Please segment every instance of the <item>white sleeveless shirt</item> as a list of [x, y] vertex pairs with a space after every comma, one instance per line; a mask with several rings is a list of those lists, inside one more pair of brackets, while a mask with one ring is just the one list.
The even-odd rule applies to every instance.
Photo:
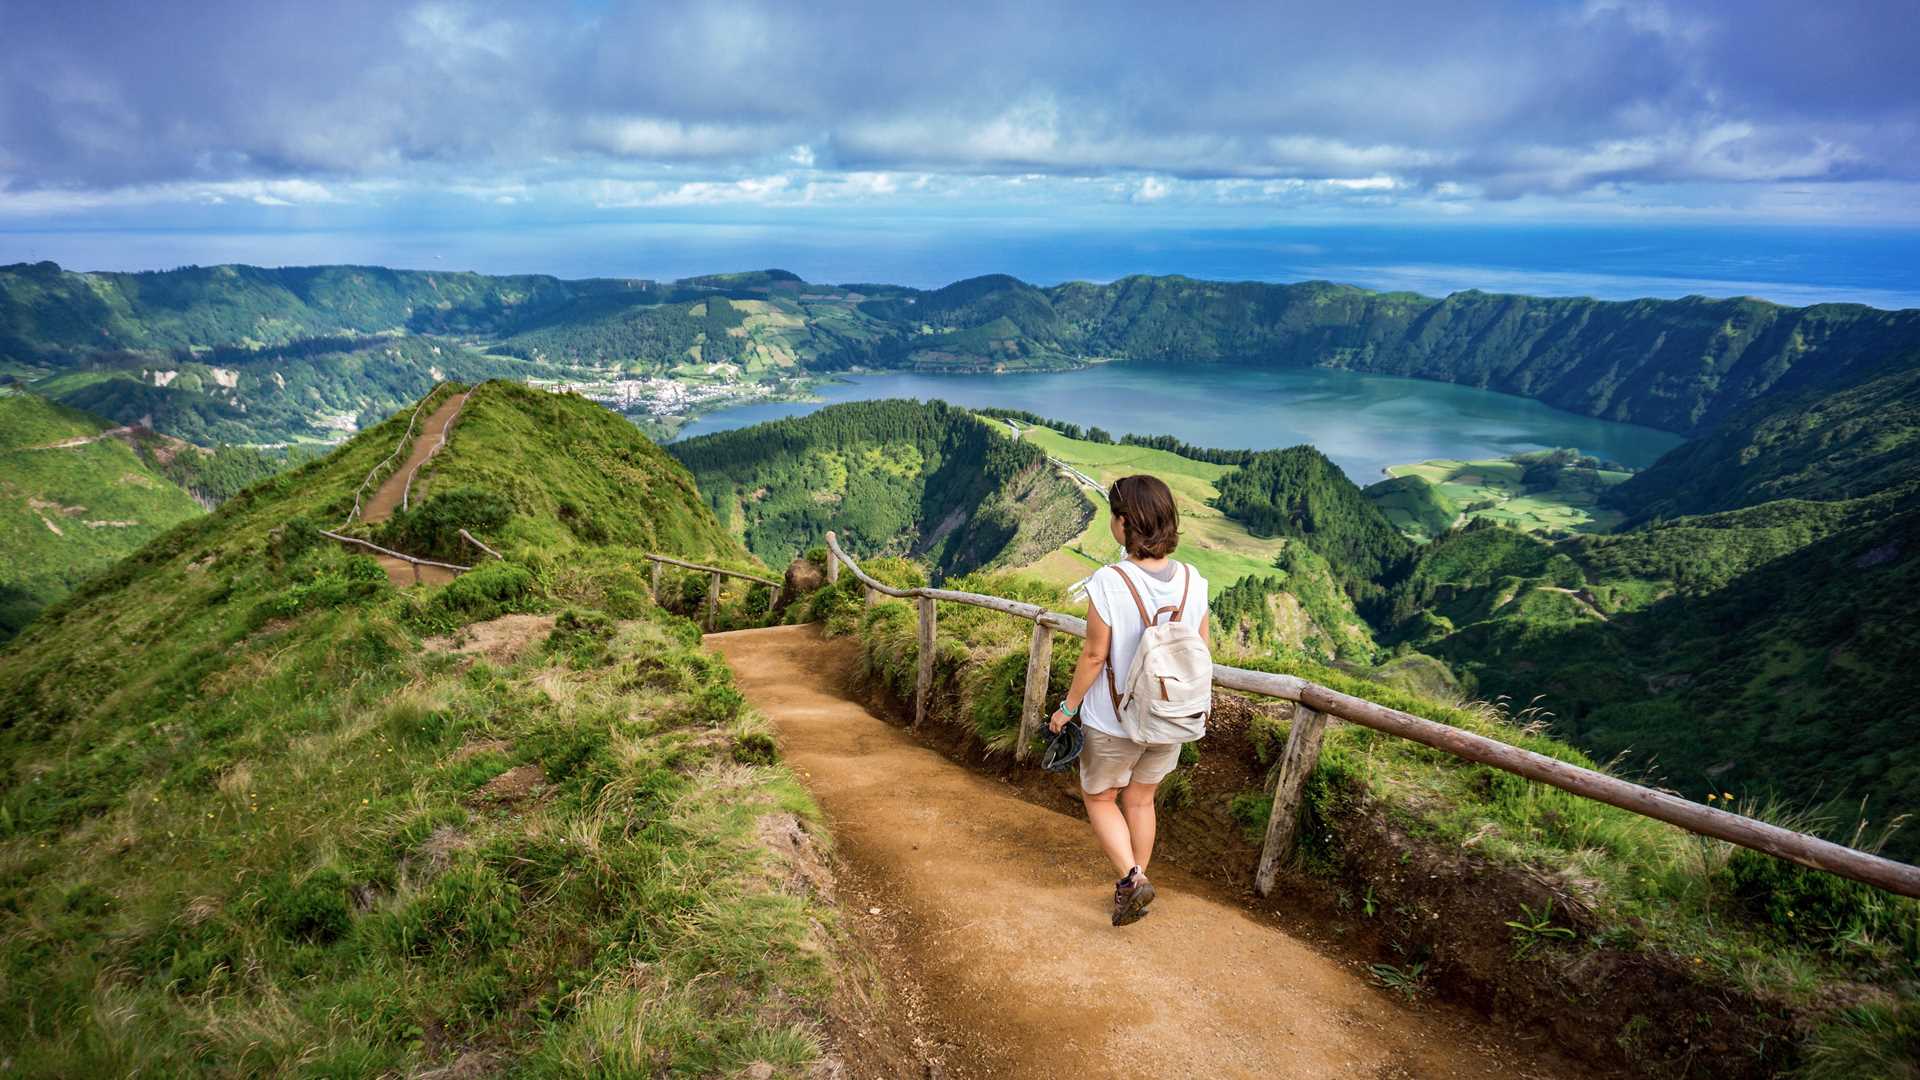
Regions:
[[[1125, 678], [1145, 628], [1131, 594], [1119, 575], [1126, 572], [1150, 614], [1161, 607], [1180, 605], [1183, 587], [1187, 589], [1186, 606], [1180, 619], [1197, 627], [1203, 626], [1208, 615], [1208, 582], [1196, 571], [1191, 571], [1190, 583], [1178, 561], [1169, 561], [1172, 577], [1164, 582], [1128, 559], [1117, 566], [1104, 567], [1087, 579], [1088, 604], [1112, 630], [1109, 659], [1116, 682]], [[1121, 738], [1127, 737], [1115, 714], [1107, 682], [1107, 673], [1103, 671], [1084, 697], [1078, 717], [1087, 728]], [[1171, 612], [1161, 618], [1172, 619]]]

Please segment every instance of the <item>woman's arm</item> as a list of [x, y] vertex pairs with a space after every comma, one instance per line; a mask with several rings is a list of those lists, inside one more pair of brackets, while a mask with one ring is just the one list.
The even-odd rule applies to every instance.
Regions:
[[[1098, 677], [1109, 656], [1111, 636], [1111, 630], [1093, 606], [1089, 605], [1087, 617], [1087, 633], [1066, 699], [1066, 707], [1077, 712], [1080, 705]], [[1058, 732], [1070, 718], [1065, 712], [1056, 710], [1049, 721], [1049, 731]]]

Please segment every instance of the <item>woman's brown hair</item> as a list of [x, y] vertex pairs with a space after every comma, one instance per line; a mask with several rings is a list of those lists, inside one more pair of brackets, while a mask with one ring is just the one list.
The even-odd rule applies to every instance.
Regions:
[[1126, 552], [1135, 558], [1162, 558], [1174, 551], [1179, 542], [1178, 513], [1171, 491], [1164, 482], [1152, 476], [1143, 474], [1125, 477], [1115, 482], [1108, 491], [1110, 512], [1122, 522]]

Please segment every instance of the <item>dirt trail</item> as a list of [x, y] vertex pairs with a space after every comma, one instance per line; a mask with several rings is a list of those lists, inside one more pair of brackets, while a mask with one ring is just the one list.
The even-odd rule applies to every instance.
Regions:
[[46, 444], [21, 448], [29, 450], [43, 450], [73, 448], [92, 444], [109, 438], [130, 438], [141, 430], [140, 425], [126, 425], [105, 430], [89, 436], [78, 436]]
[[[409, 456], [362, 505], [360, 520], [370, 524], [387, 521], [399, 507], [410, 477], [440, 448], [446, 429], [467, 399], [467, 392], [449, 396], [426, 420], [413, 442]], [[420, 582], [438, 585], [454, 579], [456, 572], [439, 567], [420, 566], [389, 556], [375, 554], [374, 558], [379, 561], [396, 587], [404, 587]]]
[[1110, 926], [1111, 875], [1082, 821], [1024, 801], [1000, 783], [956, 765], [851, 699], [841, 686], [854, 646], [822, 639], [816, 627], [779, 627], [709, 635], [706, 644], [730, 661], [745, 696], [780, 728], [786, 761], [803, 776], [830, 819], [845, 863], [894, 901], [876, 917], [890, 922], [925, 997], [936, 1039], [956, 1049], [943, 1063], [948, 1075], [1040, 1077], [1162, 1076], [1281, 1077], [1540, 1077], [1554, 1074], [1501, 1048], [1497, 1031], [1463, 1023], [1440, 1009], [1407, 1009], [1357, 973], [1259, 920], [1171, 866], [1154, 866], [1160, 896], [1149, 918], [1126, 929]]

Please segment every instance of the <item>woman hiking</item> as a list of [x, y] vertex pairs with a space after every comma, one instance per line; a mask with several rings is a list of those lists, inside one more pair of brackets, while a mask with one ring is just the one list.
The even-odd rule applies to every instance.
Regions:
[[[1127, 925], [1145, 916], [1156, 892], [1147, 877], [1156, 831], [1155, 792], [1178, 762], [1182, 742], [1199, 736], [1210, 700], [1210, 672], [1207, 581], [1189, 566], [1168, 558], [1178, 545], [1178, 512], [1168, 485], [1153, 476], [1135, 475], [1115, 481], [1108, 493], [1112, 532], [1127, 558], [1097, 571], [1087, 580], [1087, 634], [1066, 699], [1050, 719], [1049, 729], [1056, 733], [1075, 719], [1082, 723], [1084, 741], [1079, 760], [1080, 783], [1088, 818], [1099, 844], [1120, 876], [1114, 892], [1113, 926]], [[1190, 664], [1143, 671], [1133, 660], [1143, 645], [1164, 658], [1176, 650], [1165, 643], [1178, 634]], [[1175, 717], [1171, 728], [1138, 698], [1168, 699], [1167, 678], [1176, 678], [1173, 701], [1203, 712]], [[1169, 627], [1146, 640], [1149, 625]], [[1177, 683], [1183, 675], [1189, 686], [1183, 699]], [[1138, 694], [1128, 681], [1138, 678], [1146, 689]]]

